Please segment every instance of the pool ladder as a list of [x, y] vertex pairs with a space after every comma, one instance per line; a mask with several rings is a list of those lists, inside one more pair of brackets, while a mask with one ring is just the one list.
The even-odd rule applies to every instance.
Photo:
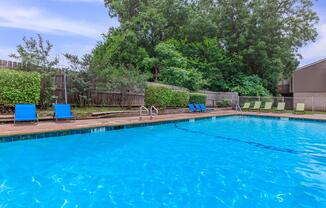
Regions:
[[156, 117], [159, 113], [158, 110], [155, 106], [151, 106], [150, 111], [150, 118], [152, 119], [155, 114]]
[[239, 104], [236, 104], [235, 109], [237, 112], [242, 112], [242, 110]]
[[151, 119], [155, 116], [158, 115], [158, 110], [155, 106], [151, 106], [150, 109], [146, 108], [145, 106], [141, 106], [139, 112], [139, 119], [142, 120], [142, 117], [145, 116], [150, 116], [150, 120]]

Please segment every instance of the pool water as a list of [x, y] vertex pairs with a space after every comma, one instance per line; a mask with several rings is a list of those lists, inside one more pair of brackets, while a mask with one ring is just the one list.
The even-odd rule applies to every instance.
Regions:
[[239, 208], [248, 207], [326, 207], [326, 123], [294, 120], [251, 117], [232, 116], [188, 121], [102, 132], [99, 131], [92, 133], [4, 143], [0, 143], [0, 208], [39, 207], [70, 207], [74, 208], [93, 207], [195, 207], [235, 207]]

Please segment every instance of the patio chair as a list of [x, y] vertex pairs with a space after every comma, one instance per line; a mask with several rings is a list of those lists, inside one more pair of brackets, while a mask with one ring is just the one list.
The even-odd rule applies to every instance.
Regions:
[[271, 111], [273, 102], [265, 102], [264, 108], [261, 110], [266, 111]]
[[189, 111], [193, 113], [197, 111], [196, 110], [194, 106], [194, 104], [188, 104]]
[[15, 106], [14, 123], [15, 124], [17, 123], [15, 122], [32, 121], [37, 123], [38, 122], [38, 118], [36, 110], [36, 105], [34, 104], [16, 104]]
[[296, 106], [296, 108], [294, 112], [297, 113], [305, 113], [305, 104], [303, 103], [297, 103]]
[[75, 118], [72, 112], [71, 113], [71, 108], [70, 104], [54, 104], [54, 117], [56, 120], [56, 121], [60, 119], [71, 119]]
[[285, 108], [285, 102], [279, 102], [276, 109], [276, 112], [284, 112]]
[[195, 104], [196, 113], [197, 112], [203, 112], [202, 108], [201, 108], [200, 104]]
[[251, 110], [255, 111], [259, 111], [261, 106], [261, 101], [256, 101], [254, 104], [254, 106]]
[[206, 106], [203, 104], [199, 104], [202, 112], [207, 112]]
[[249, 110], [250, 106], [250, 102], [246, 102], [246, 104], [245, 102], [242, 108], [242, 110]]

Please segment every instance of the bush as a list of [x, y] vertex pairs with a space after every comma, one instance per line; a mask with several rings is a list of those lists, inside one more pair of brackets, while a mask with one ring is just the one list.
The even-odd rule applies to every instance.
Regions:
[[250, 75], [252, 76], [241, 76], [235, 79], [234, 83], [233, 84], [234, 86], [229, 89], [233, 92], [237, 92], [242, 96], [268, 96], [271, 94], [270, 93], [263, 85], [262, 79], [255, 75]]
[[189, 101], [189, 93], [185, 91], [172, 91], [172, 97], [170, 105], [172, 107], [186, 107]]
[[5, 69], [0, 69], [0, 104], [5, 104], [7, 105], [19, 103], [37, 103], [40, 99], [41, 77], [39, 73], [35, 72], [27, 72]]
[[189, 103], [198, 104], [206, 104], [207, 95], [206, 94], [198, 93], [190, 93]]
[[163, 108], [168, 107], [182, 107], [186, 106], [189, 100], [189, 93], [185, 91], [176, 91], [167, 87], [158, 85], [150, 85], [146, 87], [145, 94], [145, 105], [148, 106], [154, 105], [154, 106]]
[[205, 83], [202, 77], [202, 73], [194, 69], [188, 69], [173, 67], [166, 67], [161, 70], [159, 79], [164, 83], [181, 87], [184, 87], [190, 90], [194, 91], [200, 89]]

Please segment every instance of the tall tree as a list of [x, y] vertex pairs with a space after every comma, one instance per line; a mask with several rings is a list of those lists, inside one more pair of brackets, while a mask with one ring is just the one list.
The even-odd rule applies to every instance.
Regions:
[[22, 63], [22, 70], [33, 71], [37, 71], [41, 73], [42, 80], [41, 83], [41, 87], [40, 104], [42, 108], [45, 108], [50, 102], [53, 98], [54, 92], [54, 79], [55, 73], [54, 68], [58, 65], [59, 61], [57, 57], [52, 58], [51, 53], [53, 48], [53, 44], [51, 44], [49, 40], [44, 40], [42, 36], [39, 33], [36, 38], [32, 37], [28, 38], [24, 37], [23, 39], [23, 43], [17, 46], [17, 53], [12, 54], [9, 56], [18, 60]]
[[[107, 65], [115, 65], [123, 62], [120, 55], [110, 51], [111, 46], [117, 43], [111, 39], [120, 40], [120, 44], [129, 40], [124, 38], [129, 32], [133, 34], [133, 46], [128, 46], [122, 53], [125, 59], [126, 52], [130, 52], [128, 56], [132, 57], [137, 54], [137, 64], [130, 62], [132, 66], [142, 72], [150, 69], [155, 81], [163, 66], [157, 61], [161, 58], [156, 49], [159, 44], [171, 39], [196, 43], [202, 47], [205, 39], [217, 39], [214, 46], [210, 45], [210, 50], [215, 47], [216, 52], [224, 56], [211, 56], [209, 63], [222, 70], [214, 70], [210, 67], [206, 68], [199, 65], [199, 60], [205, 63], [207, 54], [201, 53], [202, 57], [197, 58], [198, 62], [195, 67], [208, 79], [215, 77], [216, 82], [221, 78], [230, 83], [237, 83], [227, 77], [248, 76], [257, 76], [261, 79], [264, 86], [274, 94], [277, 94], [277, 83], [283, 77], [289, 76], [297, 66], [300, 55], [297, 50], [309, 41], [314, 41], [317, 35], [315, 25], [318, 21], [318, 16], [313, 10], [313, 0], [196, 0], [192, 1], [184, 0], [105, 0], [105, 4], [111, 17], [117, 17], [120, 22], [120, 27], [110, 32], [102, 45], [101, 44], [96, 48], [102, 48], [105, 53], [118, 55]], [[225, 84], [208, 81], [207, 88], [228, 90]], [[144, 57], [131, 47], [136, 47], [146, 50]], [[257, 80], [252, 78], [241, 79], [236, 80]], [[140, 62], [147, 63], [139, 66]], [[101, 46], [106, 44], [106, 49]], [[123, 44], [127, 47], [128, 42]]]
[[217, 24], [219, 28], [218, 35], [221, 39], [226, 50], [229, 55], [236, 54], [243, 57], [243, 61], [246, 66], [244, 72], [247, 74], [255, 74], [262, 78], [266, 87], [275, 94], [277, 93], [277, 85], [280, 78], [284, 76], [288, 76], [297, 67], [299, 58], [298, 49], [309, 41], [314, 41], [317, 35], [314, 25], [318, 22], [318, 15], [312, 10], [313, 2], [310, 0], [220, 0], [216, 7]]
[[53, 44], [51, 44], [49, 40], [44, 40], [42, 36], [38, 33], [36, 38], [32, 37], [29, 38], [23, 37], [23, 43], [16, 46], [17, 53], [10, 54], [9, 56], [18, 60], [22, 63], [22, 67], [26, 70], [42, 70], [40, 71], [48, 70], [46, 71], [53, 69], [59, 62], [58, 58], [56, 57], [52, 58], [51, 56], [51, 52], [53, 48]]

